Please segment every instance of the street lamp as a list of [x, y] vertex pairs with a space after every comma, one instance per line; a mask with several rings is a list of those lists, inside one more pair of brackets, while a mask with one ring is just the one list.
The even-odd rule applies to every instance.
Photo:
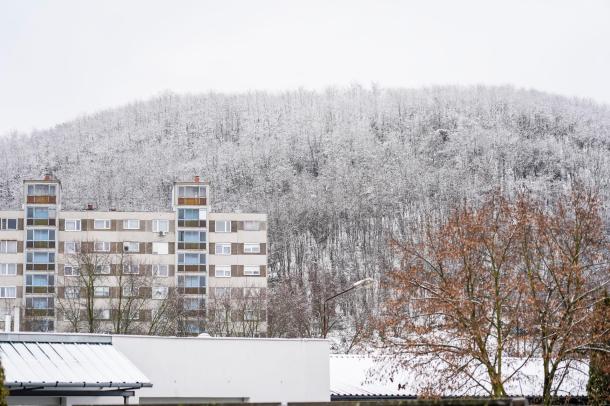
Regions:
[[354, 290], [372, 285], [374, 283], [374, 279], [370, 278], [365, 278], [354, 283], [353, 283], [351, 287], [332, 296], [325, 299], [323, 303], [323, 329], [322, 334], [325, 339], [329, 330], [327, 314], [326, 307], [327, 309], [327, 302], [339, 296]]

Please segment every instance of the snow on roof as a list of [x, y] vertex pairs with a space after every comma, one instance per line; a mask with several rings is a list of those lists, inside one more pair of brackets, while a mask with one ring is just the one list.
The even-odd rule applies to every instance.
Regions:
[[[330, 355], [330, 382], [331, 396], [406, 397], [416, 396], [426, 384], [424, 374], [406, 368], [386, 358], [364, 355]], [[531, 358], [515, 376], [504, 385], [509, 396], [523, 396], [532, 397], [541, 396], [543, 380], [542, 373], [542, 362], [540, 358]], [[588, 367], [584, 361], [572, 364], [563, 381], [558, 396], [586, 396], [586, 386], [588, 378]], [[449, 397], [454, 396], [484, 396], [485, 392], [480, 388], [473, 388], [465, 392], [458, 392], [450, 390], [440, 395]], [[523, 359], [506, 357], [505, 362], [506, 368], [509, 372], [512, 365], [519, 365], [523, 364]]]
[[0, 334], [0, 358], [5, 371], [5, 386], [10, 389], [43, 388], [138, 388], [152, 386], [148, 378], [120, 352], [113, 346], [109, 338], [92, 336], [56, 337], [48, 335]]

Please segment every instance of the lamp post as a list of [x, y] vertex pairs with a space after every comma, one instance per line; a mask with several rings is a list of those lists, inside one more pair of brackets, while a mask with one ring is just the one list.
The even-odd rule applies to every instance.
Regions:
[[365, 287], [369, 286], [374, 283], [374, 279], [370, 278], [365, 278], [354, 283], [351, 287], [332, 296], [325, 299], [323, 303], [323, 330], [322, 332], [323, 338], [326, 338], [329, 330], [327, 314], [326, 307], [327, 309], [327, 302], [339, 296], [354, 290]]

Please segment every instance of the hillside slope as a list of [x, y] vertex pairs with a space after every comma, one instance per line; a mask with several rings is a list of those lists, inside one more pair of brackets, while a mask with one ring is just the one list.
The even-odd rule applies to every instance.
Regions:
[[[322, 297], [353, 280], [366, 276], [378, 276], [392, 259], [387, 247], [388, 238], [407, 234], [410, 223], [425, 213], [439, 215], [461, 198], [476, 199], [481, 193], [497, 186], [510, 192], [522, 187], [551, 194], [578, 178], [599, 189], [606, 203], [610, 201], [610, 109], [594, 103], [505, 87], [442, 87], [417, 90], [381, 89], [365, 90], [356, 86], [346, 89], [330, 89], [324, 92], [295, 91], [276, 94], [265, 93], [185, 95], [165, 94], [154, 99], [91, 115], [34, 134], [0, 137], [0, 206], [19, 207], [22, 180], [50, 170], [62, 181], [65, 207], [79, 208], [92, 202], [100, 208], [135, 209], [168, 208], [172, 182], [199, 174], [212, 185], [213, 209], [268, 212], [270, 220], [271, 266], [275, 283], [272, 300], [272, 335], [315, 335], [319, 328], [319, 305]], [[353, 307], [368, 308], [375, 295], [357, 295], [364, 306]], [[359, 316], [350, 303], [345, 303], [344, 312]]]

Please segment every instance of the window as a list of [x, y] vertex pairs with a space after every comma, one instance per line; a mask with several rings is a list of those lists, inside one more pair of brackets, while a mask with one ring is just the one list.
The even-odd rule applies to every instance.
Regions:
[[2, 240], [4, 241], [0, 241], [0, 253], [17, 253], [17, 241], [12, 241]]
[[247, 321], [254, 321], [258, 320], [258, 312], [255, 310], [250, 310], [248, 309], [244, 311], [244, 320]]
[[76, 299], [80, 298], [80, 287], [76, 286], [66, 286], [65, 289], [64, 294], [65, 298], [72, 299]]
[[56, 216], [56, 211], [54, 208], [44, 207], [27, 207], [27, 219], [40, 219], [42, 220], [47, 219], [54, 219]]
[[8, 286], [4, 287], [0, 287], [0, 298], [16, 298], [16, 287], [12, 286]]
[[178, 231], [178, 242], [195, 243], [206, 243], [206, 231]]
[[94, 229], [97, 230], [107, 230], [111, 229], [111, 220], [107, 219], [103, 219], [99, 220], [94, 220]]
[[111, 266], [108, 264], [97, 264], [99, 265], [95, 265], [95, 274], [110, 274], [111, 272]]
[[168, 277], [169, 273], [169, 265], [161, 264], [155, 264], [152, 269], [153, 271], [153, 276], [162, 277]]
[[260, 266], [244, 266], [244, 275], [247, 276], [258, 276], [261, 274], [260, 270]]
[[179, 253], [178, 258], [178, 264], [183, 265], [202, 265], [206, 264], [206, 258], [205, 254], [193, 253]]
[[55, 239], [55, 232], [54, 230], [44, 229], [36, 229], [34, 230], [27, 230], [27, 240], [30, 241], [54, 241]]
[[94, 288], [94, 297], [109, 297], [110, 295], [110, 287], [104, 286], [97, 286], [95, 287]]
[[204, 301], [202, 298], [186, 297], [183, 300], [183, 306], [184, 310], [199, 310], [204, 308]]
[[78, 267], [76, 267], [67, 265], [65, 266], [64, 267], [64, 276], [68, 276], [70, 277], [75, 276], [79, 276], [80, 275], [80, 271]]
[[230, 287], [216, 287], [214, 290], [214, 294], [216, 298], [228, 298], [230, 297], [231, 289]]
[[26, 255], [26, 259], [27, 263], [36, 264], [50, 264], [55, 262], [55, 254], [52, 252], [28, 252]]
[[138, 274], [139, 272], [139, 265], [137, 264], [124, 264], [123, 267], [123, 273], [126, 274]]
[[95, 312], [95, 318], [99, 320], [109, 320], [110, 318], [110, 309], [96, 309]]
[[123, 228], [127, 230], [135, 230], [140, 229], [140, 220], [134, 219], [125, 219], [127, 220], [123, 220]]
[[167, 255], [169, 252], [168, 246], [169, 247], [168, 243], [162, 242], [155, 242], [153, 243], [152, 244], [152, 253], [154, 254], [163, 255]]
[[243, 288], [243, 291], [244, 297], [251, 298], [258, 297], [260, 294], [262, 289], [254, 287], [250, 287], [248, 288]]
[[244, 253], [259, 254], [260, 252], [260, 244], [256, 243], [247, 243], [245, 244], [244, 245]]
[[17, 230], [18, 220], [16, 219], [0, 219], [0, 230]]
[[231, 222], [228, 220], [216, 220], [215, 223], [215, 232], [231, 232]]
[[15, 276], [17, 273], [17, 264], [13, 263], [0, 263], [0, 276]]
[[31, 196], [55, 196], [56, 187], [55, 185], [45, 184], [34, 184], [32, 185], [28, 185], [27, 194]]
[[216, 265], [215, 270], [215, 277], [231, 277], [231, 266], [229, 265]]
[[123, 244], [123, 248], [125, 252], [133, 252], [138, 253], [140, 250], [140, 243], [138, 242], [124, 242]]
[[80, 243], [73, 241], [68, 241], [64, 242], [64, 252], [68, 254], [74, 254], [80, 251]]
[[94, 250], [97, 252], [110, 252], [110, 242], [95, 242], [94, 245]]
[[178, 286], [185, 288], [200, 288], [205, 287], [205, 277], [197, 275], [180, 275], [178, 278]]
[[169, 232], [169, 220], [153, 220], [152, 223], [152, 231], [155, 232]]
[[50, 309], [54, 307], [54, 301], [52, 297], [32, 297], [26, 299], [26, 308], [37, 309]]
[[65, 221], [65, 225], [64, 227], [65, 231], [80, 231], [81, 229], [81, 222], [80, 220], [70, 219], [66, 219]]
[[179, 186], [178, 191], [178, 197], [183, 198], [202, 198], [206, 197], [206, 186]]
[[122, 289], [122, 295], [125, 297], [134, 297], [138, 296], [139, 290], [139, 288], [138, 287], [128, 286], [123, 286]]
[[168, 297], [168, 287], [162, 286], [153, 286], [152, 291], [152, 299], [158, 300], [165, 299]]
[[260, 229], [260, 222], [258, 221], [244, 221], [243, 225], [244, 231], [259, 231]]
[[207, 217], [207, 211], [204, 209], [187, 208], [189, 209], [179, 209], [178, 212], [178, 219], [181, 220], [205, 220]]
[[215, 248], [215, 254], [218, 255], [230, 255], [231, 253], [231, 244], [229, 243], [216, 243]]
[[27, 274], [26, 277], [26, 293], [54, 293], [54, 275], [44, 274]]

